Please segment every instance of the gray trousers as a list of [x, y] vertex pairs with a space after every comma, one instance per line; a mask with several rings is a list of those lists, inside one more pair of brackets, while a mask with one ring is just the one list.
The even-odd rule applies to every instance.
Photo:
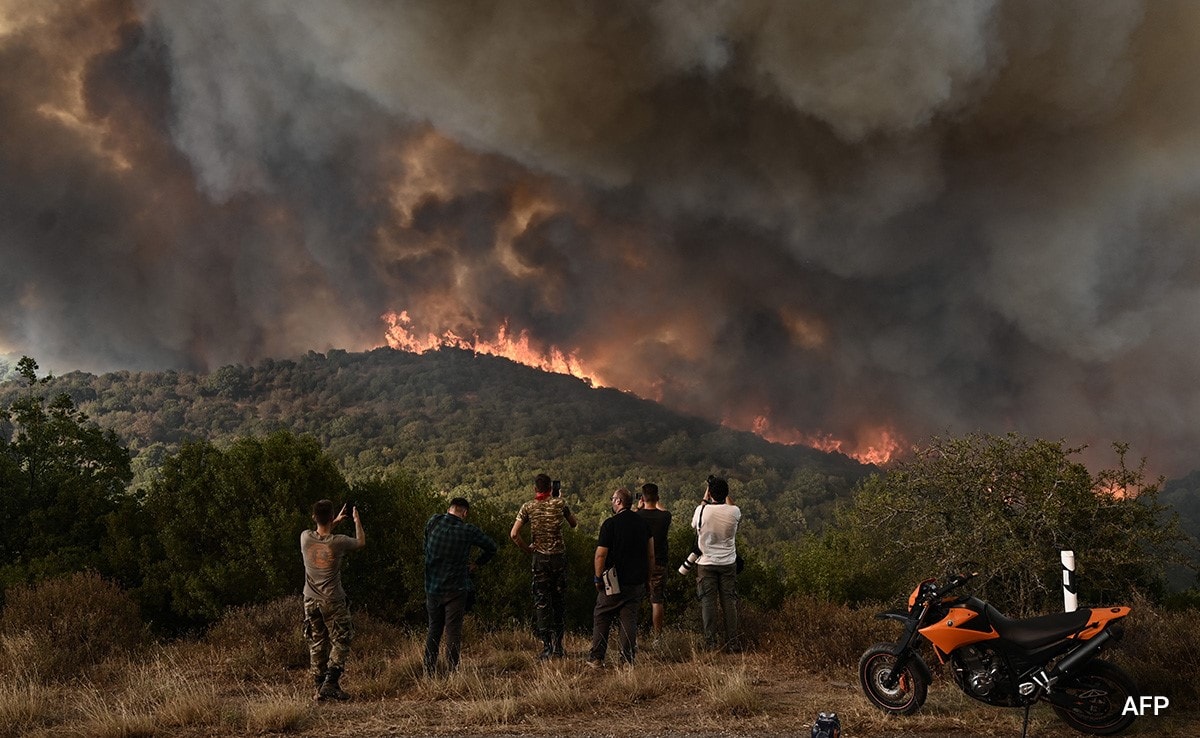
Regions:
[[739, 625], [737, 607], [738, 596], [736, 586], [736, 564], [715, 566], [697, 565], [697, 590], [700, 603], [705, 638], [708, 646], [715, 646], [717, 642], [717, 605], [719, 600], [724, 617], [725, 644], [727, 648], [736, 648], [738, 644]]
[[610, 632], [614, 621], [618, 622], [618, 638], [622, 661], [626, 663], [633, 663], [636, 651], [636, 640], [639, 610], [646, 591], [646, 584], [622, 586], [622, 591], [615, 595], [608, 595], [603, 592], [598, 592], [594, 612], [593, 635], [589, 660], [603, 662], [606, 654]]
[[426, 601], [428, 620], [428, 628], [424, 656], [424, 668], [426, 673], [432, 675], [436, 669], [441, 640], [445, 634], [446, 660], [450, 671], [457, 669], [460, 658], [463, 619], [466, 611], [467, 591], [439, 595], [427, 594]]

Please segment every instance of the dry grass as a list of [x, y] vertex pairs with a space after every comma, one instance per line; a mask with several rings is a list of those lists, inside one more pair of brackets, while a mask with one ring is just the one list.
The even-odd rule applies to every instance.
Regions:
[[709, 669], [704, 672], [705, 679], [704, 694], [708, 701], [711, 711], [717, 716], [747, 717], [763, 712], [764, 698], [755, 688], [753, 681], [747, 674], [745, 664], [732, 670]]
[[299, 733], [313, 720], [313, 707], [310, 698], [293, 692], [289, 694], [274, 694], [248, 700], [244, 708], [246, 732], [250, 734]]
[[35, 681], [18, 679], [0, 686], [0, 735], [5, 737], [26, 735], [37, 728], [52, 724], [57, 721], [60, 713], [63, 697], [58, 689], [41, 685]]
[[[789, 604], [777, 618], [792, 625], [759, 632], [755, 650], [739, 655], [705, 652], [692, 632], [669, 630], [656, 639], [643, 638], [636, 666], [592, 670], [584, 664], [589, 644], [582, 634], [567, 636], [568, 658], [539, 663], [534, 657], [539, 646], [525, 631], [467, 631], [461, 669], [455, 673], [426, 679], [421, 668], [424, 633], [404, 630], [365, 618], [356, 621], [356, 640], [343, 686], [356, 697], [348, 703], [313, 703], [305, 666], [295, 659], [294, 613], [282, 604], [232, 613], [228, 622], [203, 639], [176, 642], [113, 657], [95, 667], [92, 681], [48, 682], [21, 667], [31, 645], [18, 634], [0, 639], [0, 737], [293, 735], [297, 736], [428, 735], [469, 734], [571, 735], [806, 734], [817, 711], [839, 712], [846, 734], [868, 738], [900, 734], [1008, 736], [1020, 734], [1020, 711], [986, 707], [968, 699], [943, 680], [932, 685], [929, 701], [917, 716], [890, 719], [868, 705], [857, 687], [856, 664], [861, 643], [881, 639], [870, 613], [799, 601]], [[1156, 670], [1194, 667], [1196, 642], [1180, 632], [1184, 616], [1156, 615], [1131, 624], [1127, 642], [1113, 653], [1158, 660]], [[1141, 731], [1161, 736], [1193, 736], [1200, 724], [1186, 702], [1174, 701], [1169, 717], [1142, 721]], [[1034, 709], [1032, 735], [1068, 734], [1047, 707]]]
[[126, 697], [122, 696], [115, 698], [93, 689], [84, 692], [77, 706], [80, 715], [79, 734], [99, 738], [152, 738], [156, 732], [153, 716], [141, 710]]

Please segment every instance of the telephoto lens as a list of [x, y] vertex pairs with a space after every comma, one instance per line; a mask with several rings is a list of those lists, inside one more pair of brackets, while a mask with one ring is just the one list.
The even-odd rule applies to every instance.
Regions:
[[699, 557], [699, 552], [694, 550], [693, 550], [683, 562], [678, 569], [679, 574], [686, 575], [693, 567], [693, 566]]

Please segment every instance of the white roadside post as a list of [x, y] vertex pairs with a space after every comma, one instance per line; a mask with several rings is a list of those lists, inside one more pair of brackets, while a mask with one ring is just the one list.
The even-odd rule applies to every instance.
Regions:
[[1073, 550], [1061, 550], [1060, 554], [1063, 573], [1063, 585], [1064, 611], [1072, 612], [1078, 609], [1077, 589], [1075, 575], [1075, 559]]

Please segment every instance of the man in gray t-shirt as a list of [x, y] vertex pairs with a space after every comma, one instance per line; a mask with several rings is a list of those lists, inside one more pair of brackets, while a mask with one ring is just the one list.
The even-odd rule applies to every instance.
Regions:
[[[314, 504], [312, 516], [317, 530], [305, 530], [300, 535], [300, 547], [305, 569], [304, 603], [305, 621], [304, 630], [310, 653], [310, 673], [317, 691], [313, 699], [321, 700], [331, 698], [342, 700], [349, 698], [339, 685], [349, 651], [352, 633], [347, 597], [341, 582], [341, 570], [344, 553], [365, 547], [365, 534], [357, 508], [346, 506], [334, 518], [332, 501], [322, 500]], [[353, 538], [332, 532], [336, 525], [347, 518], [348, 507], [353, 517], [356, 534]]]

